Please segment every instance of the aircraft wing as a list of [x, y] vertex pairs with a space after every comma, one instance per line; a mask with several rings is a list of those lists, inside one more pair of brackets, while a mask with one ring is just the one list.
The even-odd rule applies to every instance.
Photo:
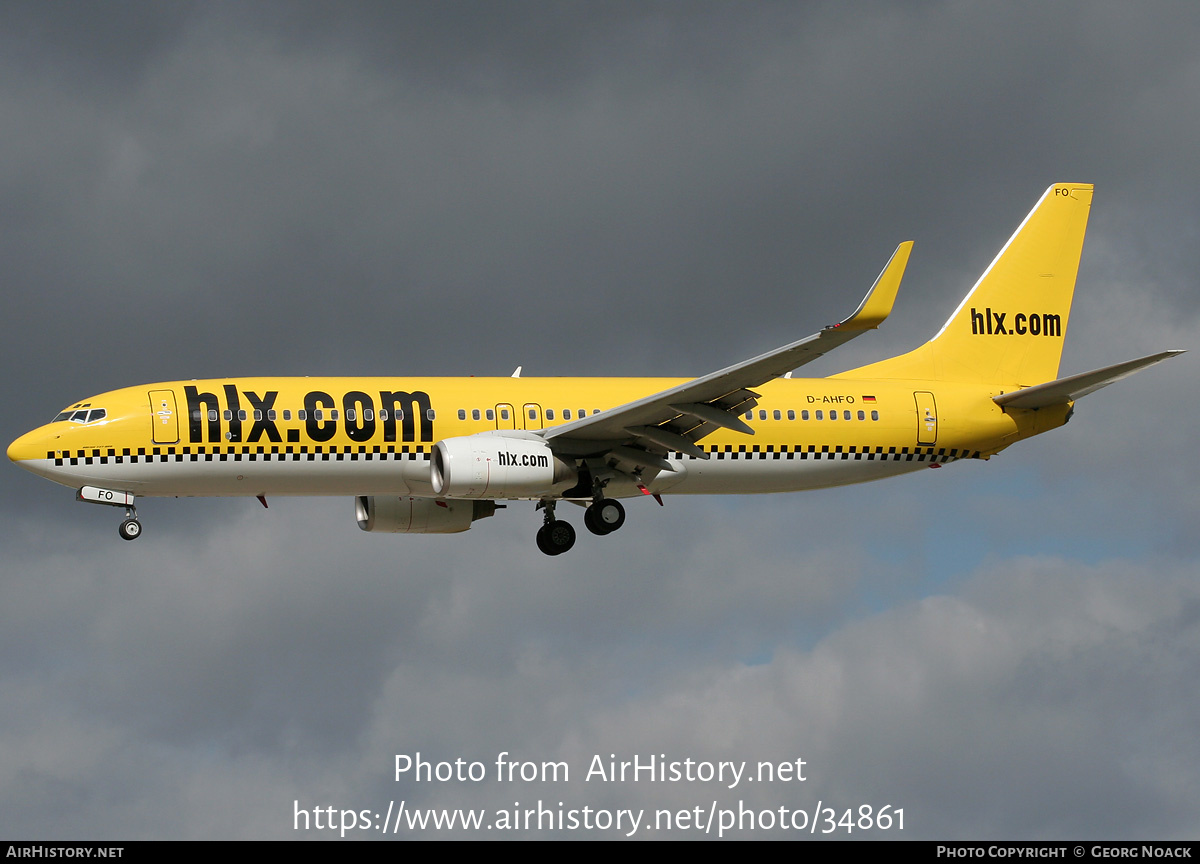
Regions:
[[614, 450], [622, 463], [668, 467], [660, 454], [672, 451], [684, 452], [700, 458], [709, 458], [694, 442], [723, 426], [753, 435], [755, 431], [738, 416], [756, 406], [758, 394], [751, 389], [803, 365], [882, 323], [891, 311], [913, 245], [910, 240], [900, 244], [855, 312], [843, 321], [813, 335], [659, 393], [542, 432], [558, 452], [577, 456], [600, 455]]
[[994, 396], [992, 400], [1002, 407], [1033, 409], [1066, 403], [1075, 400], [1131, 375], [1142, 369], [1179, 355], [1186, 351], [1177, 349], [1167, 351], [1042, 384]]

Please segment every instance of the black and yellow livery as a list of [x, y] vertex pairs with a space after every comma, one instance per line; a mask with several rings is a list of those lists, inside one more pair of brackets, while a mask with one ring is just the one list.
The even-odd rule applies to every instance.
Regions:
[[1091, 185], [1060, 183], [1050, 187], [933, 340], [906, 354], [823, 379], [792, 378], [791, 371], [879, 324], [889, 315], [913, 244], [901, 244], [854, 315], [811, 336], [698, 379], [528, 378], [244, 378], [160, 383], [110, 392], [72, 406], [8, 447], [11, 461], [78, 491], [79, 499], [126, 508], [120, 534], [128, 540], [141, 534], [133, 503], [137, 497], [303, 495], [353, 495], [359, 525], [370, 532], [449, 533], [465, 530], [505, 500], [533, 500], [544, 513], [537, 545], [548, 554], [562, 553], [576, 541], [573, 527], [555, 514], [562, 499], [582, 504], [588, 530], [603, 536], [622, 526], [626, 512], [618, 499], [644, 495], [788, 492], [868, 481], [967, 458], [987, 458], [1014, 442], [1066, 423], [1077, 398], [1180, 352], [1168, 351], [1065, 379], [1056, 379], [1092, 195]]

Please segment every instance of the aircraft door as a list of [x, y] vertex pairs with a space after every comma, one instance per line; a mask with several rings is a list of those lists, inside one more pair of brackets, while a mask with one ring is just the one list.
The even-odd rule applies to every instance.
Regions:
[[152, 439], [154, 444], [173, 444], [179, 442], [178, 421], [175, 396], [173, 390], [155, 390], [149, 392], [150, 406], [152, 418]]
[[542, 409], [540, 405], [536, 403], [527, 403], [523, 406], [522, 415], [525, 430], [539, 430], [543, 428], [543, 418]]
[[934, 394], [928, 391], [914, 391], [917, 417], [917, 445], [922, 446], [932, 446], [936, 444], [937, 434], [937, 415]]
[[507, 403], [503, 403], [495, 405], [496, 429], [516, 429], [516, 417], [514, 409], [512, 405]]

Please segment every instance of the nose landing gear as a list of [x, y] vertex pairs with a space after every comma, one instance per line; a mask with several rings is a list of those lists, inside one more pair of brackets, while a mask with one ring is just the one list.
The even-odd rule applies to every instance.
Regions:
[[118, 531], [122, 539], [129, 541], [137, 539], [142, 534], [142, 527], [136, 516], [136, 509], [131, 506], [126, 508], [126, 518], [120, 525]]
[[138, 538], [142, 532], [142, 527], [137, 518], [134, 493], [89, 486], [84, 486], [77, 490], [76, 499], [84, 502], [125, 508], [125, 519], [121, 522], [118, 531], [121, 538], [128, 541]]

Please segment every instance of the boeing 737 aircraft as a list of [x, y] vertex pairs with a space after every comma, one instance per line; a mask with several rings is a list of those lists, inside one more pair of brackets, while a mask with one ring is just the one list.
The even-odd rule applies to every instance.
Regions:
[[854, 315], [816, 334], [694, 380], [587, 378], [243, 378], [157, 383], [113, 391], [78, 402], [8, 446], [9, 459], [37, 474], [77, 490], [77, 500], [125, 508], [119, 534], [130, 541], [142, 533], [134, 505], [137, 497], [240, 496], [353, 495], [358, 524], [365, 532], [454, 533], [495, 512], [498, 501], [531, 500], [543, 513], [536, 545], [549, 556], [566, 552], [576, 541], [575, 529], [556, 512], [562, 500], [582, 505], [584, 525], [596, 536], [615, 532], [626, 520], [621, 498], [670, 494], [743, 494], [806, 490], [884, 478], [965, 459], [987, 459], [1013, 443], [1067, 423], [1076, 399], [1181, 351], [1167, 351], [1056, 381], [1093, 191], [1088, 183], [1051, 185], [934, 338], [909, 353], [823, 379], [793, 379], [792, 371], [881, 323], [891, 310], [913, 244], [901, 243]]

